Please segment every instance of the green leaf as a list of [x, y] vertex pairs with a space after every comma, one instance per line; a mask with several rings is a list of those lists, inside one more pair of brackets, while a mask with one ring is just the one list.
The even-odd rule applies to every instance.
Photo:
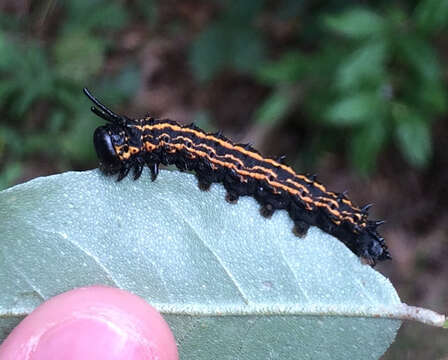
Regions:
[[369, 122], [359, 130], [355, 131], [351, 134], [350, 149], [350, 155], [351, 161], [355, 168], [363, 175], [369, 175], [375, 167], [378, 154], [386, 142], [388, 136], [386, 132], [385, 125], [381, 119], [376, 119]]
[[246, 0], [244, 1], [239, 1], [223, 2], [226, 7], [224, 18], [233, 19], [232, 21], [240, 23], [250, 23], [255, 16], [261, 12], [265, 2], [265, 0]]
[[96, 86], [97, 90], [104, 102], [115, 104], [132, 99], [135, 95], [139, 88], [142, 77], [141, 70], [137, 65], [132, 63], [125, 65], [123, 65], [120, 72], [114, 76], [110, 76], [104, 79]]
[[291, 104], [291, 96], [288, 92], [277, 90], [270, 96], [267, 99], [256, 111], [255, 116], [256, 122], [262, 125], [273, 125], [283, 118], [289, 109]]
[[428, 116], [441, 113], [445, 111], [447, 107], [447, 92], [443, 82], [434, 82], [428, 83], [421, 82], [419, 88], [418, 86], [415, 90], [421, 102], [421, 109], [425, 106], [428, 114]]
[[53, 49], [53, 53], [56, 64], [56, 71], [61, 78], [70, 80], [76, 83], [85, 84], [94, 75], [98, 72], [102, 65], [104, 60], [103, 53], [105, 49], [104, 44], [99, 40], [87, 33], [80, 31], [77, 32], [65, 33], [65, 35], [59, 38], [56, 42]]
[[385, 23], [383, 18], [374, 12], [364, 8], [356, 8], [344, 12], [339, 15], [329, 15], [324, 18], [324, 23], [331, 31], [352, 38], [364, 38], [376, 35], [381, 35], [385, 29]]
[[[93, 119], [89, 116], [88, 107], [82, 107], [78, 105], [76, 112], [72, 114], [70, 118], [68, 130], [58, 137], [56, 144], [59, 145], [63, 152], [64, 158], [72, 160], [79, 163], [85, 162], [83, 163], [94, 161], [95, 156], [94, 151], [91, 145], [92, 140], [91, 136], [86, 136], [86, 134], [92, 134], [97, 126], [98, 128], [98, 123], [97, 119]], [[84, 103], [85, 99], [79, 99], [79, 103]]]
[[6, 73], [0, 89], [1, 98], [0, 103], [8, 103], [7, 110], [17, 117], [22, 117], [34, 102], [47, 96], [52, 93], [54, 83], [53, 75], [49, 67], [46, 55], [43, 49], [30, 42], [25, 46], [20, 46], [6, 42], [0, 45], [5, 51], [5, 55], [1, 58], [10, 64], [8, 65], [0, 60], [0, 68]]
[[3, 31], [0, 35], [0, 52], [2, 55], [0, 58], [0, 70], [5, 71], [9, 71], [14, 69], [15, 61], [21, 56], [19, 48], [15, 46], [14, 42], [9, 39]]
[[276, 85], [280, 83], [294, 83], [301, 79], [305, 75], [309, 73], [312, 69], [309, 58], [301, 53], [296, 51], [290, 51], [284, 55], [277, 61], [262, 65], [257, 72], [257, 77], [260, 82], [270, 85]]
[[222, 4], [225, 9], [222, 16], [203, 30], [195, 40], [190, 50], [189, 59], [194, 73], [197, 79], [201, 81], [206, 81], [210, 80], [221, 71], [225, 69], [235, 70], [242, 73], [255, 73], [264, 60], [265, 56], [265, 47], [264, 40], [257, 28], [252, 25], [254, 19], [261, 10], [264, 2], [263, 0], [248, 0], [241, 2], [226, 2]]
[[265, 49], [263, 40], [258, 32], [250, 28], [243, 27], [239, 29], [236, 29], [232, 35], [231, 48], [227, 50], [230, 56], [230, 64], [233, 68], [242, 73], [253, 73], [257, 71], [264, 59]]
[[421, 79], [421, 81], [430, 82], [440, 82], [442, 77], [442, 71], [436, 50], [426, 39], [416, 36], [402, 36], [397, 39], [396, 44], [398, 48], [398, 53], [402, 61], [410, 65], [415, 72]]
[[396, 136], [402, 153], [409, 163], [417, 168], [421, 168], [427, 165], [432, 152], [431, 135], [428, 121], [423, 118], [417, 111], [405, 105], [397, 105], [394, 106], [392, 113], [396, 123]]
[[103, 0], [70, 0], [63, 3], [67, 8], [68, 16], [65, 22], [63, 23], [64, 33], [78, 32], [82, 30], [87, 33], [93, 30], [118, 30], [124, 27], [129, 20], [129, 15], [126, 8], [119, 2], [111, 2]]
[[420, 1], [416, 7], [414, 14], [417, 24], [421, 30], [428, 32], [433, 32], [440, 31], [447, 27], [448, 21], [448, 1], [432, 0], [424, 0]]
[[0, 175], [0, 190], [2, 190], [16, 182], [23, 172], [23, 168], [21, 163], [19, 162], [15, 162], [13, 163], [9, 163], [3, 166], [2, 172]]
[[20, 158], [25, 151], [24, 147], [24, 139], [22, 134], [15, 128], [4, 125], [0, 126], [0, 158], [6, 159], [7, 154], [14, 154], [15, 157]]
[[[236, 206], [224, 201], [225, 191], [221, 185], [215, 185], [207, 192], [200, 191], [194, 176], [177, 172], [162, 171], [156, 181], [151, 182], [146, 171], [140, 181], [133, 181], [129, 177], [118, 183], [96, 171], [67, 173], [39, 179], [0, 192], [0, 231], [2, 237], [0, 251], [0, 334], [6, 334], [17, 321], [48, 298], [74, 287], [95, 284], [116, 286], [136, 293], [155, 306], [168, 321], [176, 337], [182, 359], [348, 359], [378, 359], [393, 340], [403, 318], [422, 318], [425, 311], [412, 309], [401, 303], [395, 290], [387, 279], [361, 261], [340, 241], [312, 227], [305, 238], [299, 239], [291, 233], [292, 222], [285, 211], [277, 212], [268, 220], [259, 215], [257, 202], [249, 197], [242, 197]], [[425, 320], [440, 325], [445, 319], [432, 313]]]
[[228, 48], [226, 32], [219, 24], [209, 26], [209, 28], [201, 32], [197, 39], [193, 43], [190, 52], [190, 63], [196, 78], [202, 81], [210, 80], [216, 73], [223, 69], [228, 61], [228, 54], [226, 51]]
[[211, 79], [218, 73], [226, 68], [232, 69], [244, 73], [251, 73], [256, 72], [263, 61], [265, 52], [264, 43], [259, 33], [245, 24], [240, 24], [227, 21], [220, 21], [211, 25], [199, 35], [192, 45], [190, 52], [190, 63], [194, 73], [197, 78], [202, 81], [206, 81]]
[[378, 109], [381, 104], [376, 94], [372, 93], [360, 93], [343, 99], [331, 106], [327, 111], [325, 117], [328, 122], [340, 126], [355, 125], [364, 123], [374, 118], [378, 111]]
[[377, 41], [378, 42], [369, 42], [357, 49], [347, 58], [343, 61], [337, 70], [336, 79], [337, 86], [343, 91], [353, 91], [353, 89], [359, 88], [365, 83], [377, 85], [384, 81], [386, 76], [384, 66], [387, 54], [387, 47], [385, 43]]

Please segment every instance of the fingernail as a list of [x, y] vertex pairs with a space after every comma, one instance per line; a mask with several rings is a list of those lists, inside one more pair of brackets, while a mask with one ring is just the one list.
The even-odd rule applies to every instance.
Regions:
[[77, 319], [68, 321], [53, 327], [40, 337], [38, 344], [31, 356], [31, 360], [54, 360], [65, 359], [69, 360], [88, 359], [108, 359], [112, 360], [131, 359], [153, 359], [150, 347], [142, 346], [142, 344], [130, 338], [128, 334], [122, 330], [115, 324], [108, 323], [103, 319]]

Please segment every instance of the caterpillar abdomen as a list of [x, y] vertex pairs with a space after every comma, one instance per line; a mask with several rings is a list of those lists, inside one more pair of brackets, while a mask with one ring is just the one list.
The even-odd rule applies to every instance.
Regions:
[[269, 218], [275, 210], [286, 210], [294, 222], [294, 232], [300, 236], [305, 234], [309, 226], [316, 226], [338, 238], [357, 255], [364, 258], [374, 265], [376, 261], [391, 258], [384, 240], [378, 233], [376, 228], [384, 222], [368, 220], [368, 207], [360, 208], [354, 205], [344, 194], [329, 191], [313, 177], [297, 174], [294, 170], [283, 163], [283, 158], [273, 159], [264, 157], [248, 144], [236, 144], [219, 133], [213, 134], [207, 133], [192, 124], [183, 126], [172, 120], [160, 120], [149, 117], [141, 119], [131, 119], [125, 116], [115, 114], [84, 89], [85, 94], [97, 105], [91, 108], [93, 112], [111, 123], [96, 129], [94, 136], [94, 145], [100, 161], [100, 169], [107, 175], [118, 174], [118, 180], [123, 179], [132, 169], [135, 179], [139, 178], [145, 165], [150, 168], [152, 181], [156, 179], [159, 165], [175, 165], [180, 171], [191, 171], [195, 173], [201, 190], [206, 190], [214, 183], [222, 183], [227, 191], [226, 199], [230, 202], [236, 202], [240, 196], [253, 196], [261, 205], [260, 214]]

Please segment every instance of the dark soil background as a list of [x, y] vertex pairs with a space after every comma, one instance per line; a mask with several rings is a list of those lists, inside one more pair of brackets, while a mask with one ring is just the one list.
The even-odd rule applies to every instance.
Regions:
[[[91, 141], [92, 131], [99, 123], [89, 112], [89, 103], [82, 95], [82, 87], [87, 86], [115, 111], [138, 117], [149, 112], [155, 117], [167, 117], [183, 123], [195, 122], [209, 131], [219, 129], [237, 142], [250, 142], [265, 155], [287, 154], [288, 163], [300, 172], [318, 174], [319, 180], [335, 191], [349, 190], [349, 195], [358, 205], [373, 202], [372, 217], [388, 221], [381, 229], [394, 260], [377, 265], [377, 270], [391, 279], [403, 302], [445, 313], [448, 308], [448, 132], [446, 103], [447, 49], [445, 25], [448, 21], [448, 6], [438, 8], [433, 1], [412, 2], [322, 1], [248, 1], [246, 6], [230, 1], [54, 1], [0, 0], [0, 172], [0, 182], [3, 188], [40, 176], [71, 170], [82, 170], [97, 167]], [[332, 91], [343, 62], [348, 62], [361, 41], [377, 41], [376, 35], [360, 40], [344, 26], [354, 18], [344, 17], [352, 11], [361, 18], [364, 10], [376, 15], [389, 29], [399, 23], [397, 49], [390, 45], [381, 69], [381, 83], [387, 83], [392, 95], [384, 98], [373, 111], [382, 106], [387, 110], [381, 115], [343, 122], [358, 108], [346, 108], [348, 115], [328, 119], [327, 115], [340, 100], [355, 97], [357, 93], [373, 86], [370, 77], [357, 88]], [[448, 359], [448, 335], [446, 331], [414, 323], [405, 323], [384, 359]], [[412, 123], [403, 134], [395, 113], [404, 108], [419, 114], [418, 121]], [[432, 73], [430, 102], [414, 95], [419, 91], [428, 94], [428, 89], [421, 90], [418, 71], [426, 72]], [[414, 53], [408, 55], [398, 48], [407, 39], [418, 39]], [[371, 147], [375, 123], [383, 124], [380, 145]], [[343, 21], [325, 31], [325, 16], [342, 17]], [[265, 102], [278, 91], [289, 101], [285, 107], [278, 98], [268, 107]], [[414, 67], [414, 58], [425, 50], [434, 55]], [[355, 34], [372, 30], [354, 21]], [[295, 59], [294, 65], [282, 61], [285, 55]], [[430, 103], [437, 97], [437, 106]], [[426, 130], [428, 137], [421, 139]]]

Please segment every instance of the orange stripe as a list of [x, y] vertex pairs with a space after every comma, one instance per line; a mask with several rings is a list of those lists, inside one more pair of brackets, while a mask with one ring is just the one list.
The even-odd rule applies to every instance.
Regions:
[[[314, 186], [324, 193], [337, 197], [335, 193], [327, 191], [326, 187], [322, 184], [311, 180], [307, 177], [297, 173], [290, 167], [280, 163], [272, 159], [266, 158], [255, 152], [250, 151], [239, 145], [234, 145], [229, 142], [225, 141], [214, 136], [203, 133], [203, 132], [177, 125], [158, 123], [160, 124], [137, 126], [138, 128], [151, 130], [152, 129], [156, 129], [161, 130], [167, 128], [180, 132], [185, 132], [193, 134], [199, 138], [215, 141], [225, 148], [232, 150], [235, 150], [243, 154], [251, 156], [253, 158], [262, 162], [267, 162], [288, 172], [292, 175]], [[345, 203], [356, 210], [360, 210], [350, 202], [352, 201], [344, 199]], [[147, 119], [143, 119], [145, 122]]]
[[[150, 142], [145, 142], [145, 148], [149, 151], [157, 149], [160, 146], [167, 145], [175, 148], [179, 150], [185, 150], [198, 156], [207, 158], [212, 167], [216, 169], [215, 164], [233, 169], [240, 177], [240, 181], [247, 182], [244, 176], [264, 181], [271, 185], [275, 191], [279, 189], [283, 190], [301, 199], [308, 210], [312, 210], [312, 205], [326, 208], [328, 212], [336, 217], [341, 221], [348, 221], [356, 225], [353, 215], [362, 221], [362, 215], [345, 211], [342, 212], [338, 211], [339, 205], [336, 200], [320, 196], [318, 199], [323, 201], [315, 201], [311, 197], [302, 195], [302, 193], [309, 194], [309, 190], [302, 184], [290, 179], [285, 180], [301, 190], [289, 187], [277, 181], [269, 180], [269, 176], [273, 177], [277, 179], [277, 173], [271, 169], [258, 165], [246, 169], [254, 171], [259, 170], [270, 175], [268, 176], [238, 168], [235, 164], [219, 160], [217, 157], [229, 158], [244, 167], [244, 162], [232, 154], [217, 155], [216, 150], [212, 147], [202, 143], [197, 144], [188, 137], [178, 136], [172, 140], [183, 140], [183, 144], [176, 144], [160, 141], [160, 145], [148, 144]], [[175, 125], [159, 123], [160, 124], [136, 126], [143, 131], [155, 129], [159, 130], [168, 129], [179, 132], [190, 133], [201, 139], [211, 140], [216, 142], [224, 148], [242, 153], [262, 162], [269, 163], [286, 171], [292, 175], [314, 186], [321, 191], [337, 199], [337, 194], [328, 191], [322, 184], [312, 181], [304, 175], [297, 174], [289, 167], [267, 158], [263, 158], [260, 154], [247, 150], [238, 145], [232, 145], [231, 143], [218, 138], [212, 135], [208, 135], [196, 130]], [[348, 199], [342, 199], [344, 203], [356, 209]], [[326, 202], [332, 203], [338, 209], [333, 209]], [[190, 148], [185, 145], [188, 142], [194, 146]], [[198, 147], [205, 148], [208, 152], [199, 150]], [[365, 223], [361, 222], [358, 226], [365, 227]], [[215, 155], [212, 157], [208, 156], [211, 153]]]

